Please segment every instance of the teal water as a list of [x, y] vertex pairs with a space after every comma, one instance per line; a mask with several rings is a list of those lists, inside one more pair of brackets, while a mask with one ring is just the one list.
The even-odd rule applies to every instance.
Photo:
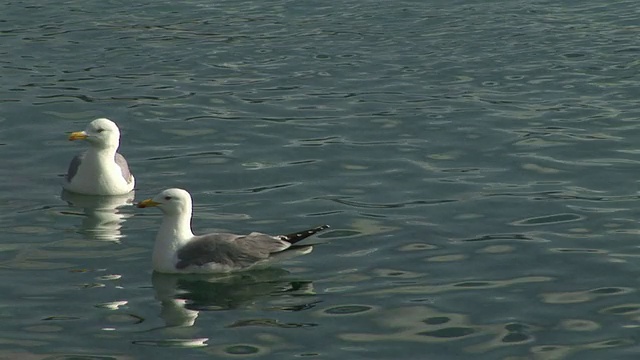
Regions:
[[[46, 3], [31, 1], [3, 3], [0, 19], [0, 359], [204, 359], [208, 358], [431, 359], [636, 359], [639, 353], [640, 273], [638, 176], [640, 131], [638, 9], [634, 1], [392, 1], [295, 2], [278, 0], [209, 2], [195, 1], [130, 3], [111, 1]], [[104, 115], [118, 123], [123, 133], [121, 148], [137, 179], [136, 201], [169, 187], [186, 187], [195, 197], [195, 231], [288, 232], [326, 223], [333, 229], [309, 241], [317, 245], [312, 253], [266, 270], [220, 277], [164, 276], [150, 272], [151, 246], [161, 217], [157, 211], [126, 206], [133, 198], [89, 199], [61, 194], [60, 180], [71, 158], [85, 146], [67, 141], [65, 135]]]

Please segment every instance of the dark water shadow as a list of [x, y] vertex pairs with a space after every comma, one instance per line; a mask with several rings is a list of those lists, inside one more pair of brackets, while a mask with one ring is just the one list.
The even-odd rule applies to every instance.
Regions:
[[[305, 280], [293, 280], [289, 277], [289, 271], [277, 268], [262, 269], [230, 274], [184, 275], [153, 273], [152, 280], [156, 298], [161, 304], [161, 316], [165, 322], [167, 327], [188, 326], [193, 326], [201, 311], [222, 311], [253, 308], [257, 307], [263, 309], [273, 311], [298, 311], [314, 307], [317, 302], [312, 282]], [[246, 322], [232, 324], [228, 327], [259, 325], [248, 319]], [[278, 300], [296, 297], [302, 301], [279, 301], [272, 302], [268, 300]], [[275, 327], [279, 324], [259, 324]]]

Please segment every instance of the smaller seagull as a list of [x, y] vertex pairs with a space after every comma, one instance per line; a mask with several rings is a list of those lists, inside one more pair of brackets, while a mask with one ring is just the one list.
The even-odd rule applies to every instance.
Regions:
[[162, 223], [156, 237], [152, 258], [153, 269], [158, 272], [165, 273], [217, 273], [244, 270], [261, 265], [266, 265], [275, 260], [291, 255], [306, 254], [312, 250], [312, 246], [296, 247], [291, 246], [296, 243], [329, 227], [324, 225], [311, 229], [286, 235], [280, 235], [274, 236], [256, 232], [245, 235], [239, 235], [228, 233], [213, 233], [202, 235], [194, 235], [191, 228], [192, 208], [192, 200], [190, 194], [182, 189], [172, 188], [163, 191], [151, 199], [147, 199], [138, 203], [137, 207], [141, 208], [152, 207], [159, 207], [164, 214]]
[[64, 189], [71, 192], [88, 195], [123, 195], [133, 191], [135, 180], [124, 157], [116, 151], [119, 146], [120, 132], [116, 124], [108, 119], [100, 118], [90, 122], [85, 130], [71, 133], [69, 137], [69, 141], [80, 140], [86, 140], [91, 147], [85, 153], [75, 156], [70, 163], [63, 185]]

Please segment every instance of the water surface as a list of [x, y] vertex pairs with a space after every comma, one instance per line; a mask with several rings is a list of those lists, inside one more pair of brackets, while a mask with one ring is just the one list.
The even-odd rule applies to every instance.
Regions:
[[[466, 1], [218, 2], [194, 1], [126, 4], [112, 1], [48, 4], [30, 1], [6, 3], [0, 15], [0, 164], [0, 290], [0, 358], [67, 359], [283, 358], [414, 359], [635, 359], [638, 351], [638, 193], [639, 133], [637, 4], [633, 2]], [[196, 232], [216, 231], [286, 233], [326, 223], [333, 229], [309, 241], [317, 245], [312, 253], [263, 271], [214, 277], [170, 276], [150, 272], [150, 252], [161, 215], [153, 209], [133, 209], [130, 197], [94, 201], [61, 194], [60, 181], [70, 159], [86, 145], [66, 142], [66, 133], [82, 129], [91, 119], [104, 116], [118, 122], [123, 134], [121, 151], [128, 159], [137, 180], [136, 200], [148, 197], [167, 187], [184, 187], [194, 195]]]

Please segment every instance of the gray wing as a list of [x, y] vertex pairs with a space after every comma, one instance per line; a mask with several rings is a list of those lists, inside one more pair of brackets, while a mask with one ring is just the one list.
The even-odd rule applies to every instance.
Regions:
[[132, 179], [132, 175], [128, 166], [128, 164], [126, 160], [120, 153], [116, 153], [115, 156], [115, 163], [120, 167], [123, 178], [128, 182], [126, 183], [130, 183]]
[[290, 244], [268, 235], [255, 232], [245, 236], [223, 233], [203, 235], [193, 240], [178, 251], [178, 262], [176, 266], [179, 270], [192, 265], [200, 266], [210, 263], [215, 263], [228, 266], [235, 268], [242, 268], [250, 266], [259, 261], [267, 259], [271, 254], [285, 250]]
[[71, 161], [69, 165], [66, 177], [66, 181], [71, 182], [72, 178], [76, 175], [79, 167], [85, 155], [83, 152], [82, 154], [76, 155]]

